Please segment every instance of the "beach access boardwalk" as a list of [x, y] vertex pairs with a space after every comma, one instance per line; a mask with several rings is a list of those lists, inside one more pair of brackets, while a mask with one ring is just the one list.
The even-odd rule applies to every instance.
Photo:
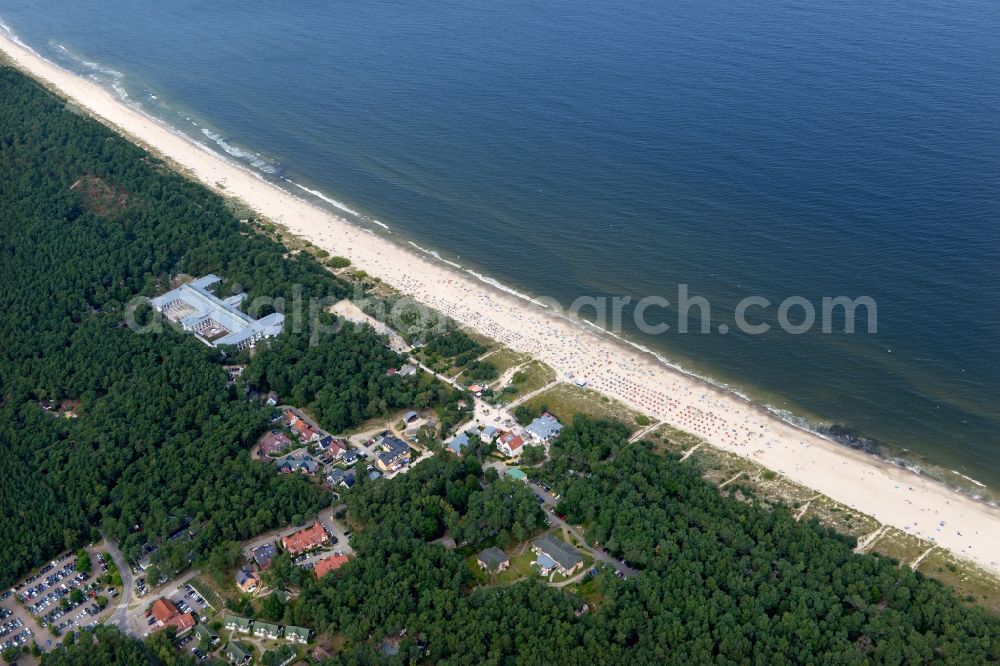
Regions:
[[558, 376], [586, 382], [588, 386], [655, 420], [701, 437], [710, 444], [752, 460], [830, 498], [911, 535], [928, 540], [996, 574], [1000, 572], [1000, 509], [961, 495], [935, 481], [845, 447], [797, 427], [731, 393], [710, 386], [663, 363], [660, 359], [482, 280], [367, 231], [238, 167], [132, 108], [95, 83], [57, 66], [0, 34], [0, 48], [17, 65], [56, 88], [60, 93], [184, 170], [187, 175], [226, 196], [241, 199], [260, 214], [329, 253], [349, 259], [356, 268], [511, 349], [531, 355], [554, 369]]

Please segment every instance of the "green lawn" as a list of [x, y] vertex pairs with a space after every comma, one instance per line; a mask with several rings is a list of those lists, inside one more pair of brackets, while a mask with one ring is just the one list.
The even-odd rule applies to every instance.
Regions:
[[961, 561], [946, 551], [935, 549], [920, 564], [918, 571], [935, 578], [952, 588], [968, 603], [974, 603], [982, 606], [995, 613], [1000, 612], [1000, 580], [989, 573]]
[[535, 360], [530, 362], [516, 372], [509, 385], [514, 390], [510, 392], [502, 391], [502, 388], [498, 387], [497, 394], [497, 401], [506, 404], [514, 401], [523, 396], [542, 388], [556, 379], [556, 374], [554, 370], [540, 361]]
[[912, 535], [903, 532], [895, 528], [890, 528], [874, 543], [869, 552], [877, 553], [894, 559], [904, 566], [908, 566], [929, 548], [932, 544]]
[[532, 359], [528, 354], [517, 352], [508, 348], [502, 348], [485, 359], [496, 367], [500, 375], [512, 368], [528, 362]]
[[638, 430], [637, 418], [641, 415], [623, 404], [594, 391], [571, 384], [561, 383], [531, 398], [523, 404], [529, 408], [540, 413], [544, 407], [564, 423], [571, 423], [573, 415], [580, 413], [587, 414], [598, 418], [617, 419], [632, 428]]

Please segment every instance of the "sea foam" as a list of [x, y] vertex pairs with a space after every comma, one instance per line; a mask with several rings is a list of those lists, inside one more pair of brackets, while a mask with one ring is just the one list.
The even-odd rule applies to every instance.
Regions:
[[220, 135], [206, 128], [201, 128], [201, 132], [228, 154], [249, 163], [254, 167], [272, 175], [277, 174], [279, 170], [278, 166], [264, 158], [258, 153], [240, 148], [234, 145]]

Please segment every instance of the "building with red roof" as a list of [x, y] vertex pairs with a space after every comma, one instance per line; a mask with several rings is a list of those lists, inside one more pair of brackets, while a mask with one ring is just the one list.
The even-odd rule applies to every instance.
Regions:
[[346, 555], [338, 554], [319, 560], [316, 564], [315, 569], [316, 578], [321, 578], [326, 574], [343, 566], [349, 559]]
[[180, 612], [173, 602], [168, 599], [160, 598], [153, 602], [149, 612], [158, 622], [163, 623]]
[[523, 437], [512, 432], [507, 432], [500, 437], [497, 443], [497, 449], [507, 457], [514, 457], [520, 454], [524, 441]]
[[296, 432], [303, 443], [308, 443], [312, 441], [320, 439], [320, 434], [306, 422], [300, 419], [292, 423], [292, 427]]
[[286, 551], [293, 555], [317, 548], [328, 542], [329, 537], [321, 523], [318, 520], [313, 526], [287, 536], [282, 538], [282, 544]]
[[285, 434], [278, 430], [270, 430], [260, 441], [258, 450], [260, 455], [266, 457], [273, 457], [273, 455], [290, 447], [291, 441]]
[[162, 597], [153, 602], [148, 613], [157, 620], [157, 630], [164, 629], [172, 626], [176, 628], [177, 636], [185, 633], [195, 626], [195, 621], [192, 613], [181, 613], [174, 603], [170, 600]]
[[193, 628], [196, 623], [192, 614], [190, 613], [181, 613], [169, 619], [163, 624], [162, 628], [166, 628], [172, 626], [176, 628], [176, 635], [180, 636]]

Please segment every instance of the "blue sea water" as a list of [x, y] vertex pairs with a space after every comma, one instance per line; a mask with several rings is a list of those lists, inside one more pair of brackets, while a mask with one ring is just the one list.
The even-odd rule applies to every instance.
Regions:
[[[358, 214], [358, 221], [401, 242], [408, 240], [530, 295], [552, 297], [567, 305], [578, 296], [661, 296], [676, 302], [678, 283], [711, 302], [712, 332], [647, 336], [627, 325], [622, 334], [688, 369], [816, 426], [836, 424], [916, 460], [940, 464], [948, 481], [962, 480], [953, 470], [1000, 488], [1000, 357], [995, 338], [1000, 322], [1000, 9], [994, 0], [906, 1], [698, 0], [395, 2], [126, 2], [0, 0], [0, 19], [41, 54], [113, 86], [132, 101], [249, 167], [316, 191]], [[718, 323], [733, 326], [733, 307], [749, 295], [782, 299], [871, 296], [878, 303], [878, 333], [719, 334]], [[676, 325], [675, 309], [663, 316]]]

